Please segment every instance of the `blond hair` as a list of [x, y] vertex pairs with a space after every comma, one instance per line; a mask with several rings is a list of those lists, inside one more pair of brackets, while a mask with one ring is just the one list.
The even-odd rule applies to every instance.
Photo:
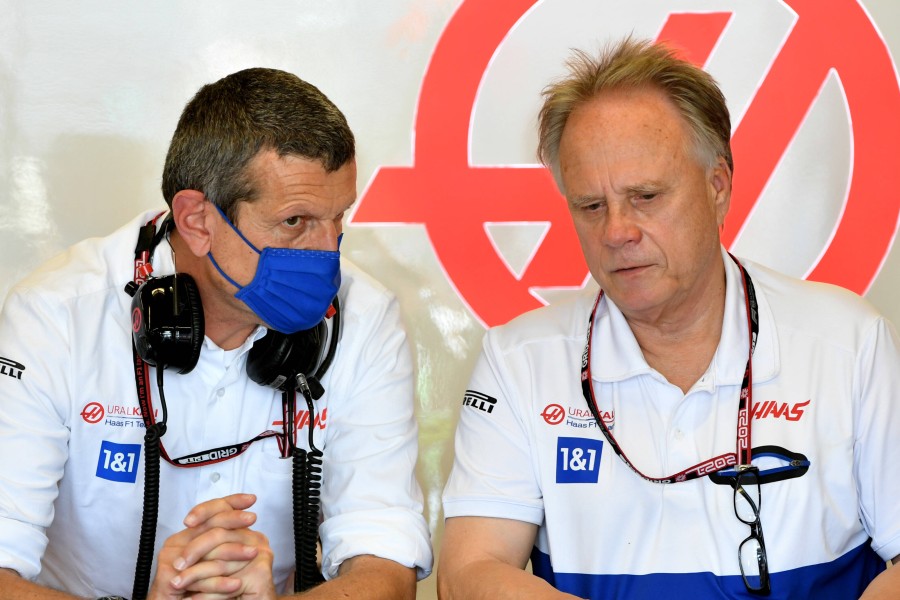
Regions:
[[542, 163], [552, 171], [561, 190], [559, 159], [560, 141], [569, 116], [579, 105], [607, 91], [644, 87], [650, 87], [661, 90], [673, 103], [686, 122], [692, 135], [697, 159], [707, 166], [714, 166], [719, 156], [734, 170], [730, 144], [731, 131], [730, 118], [724, 96], [711, 76], [692, 64], [676, 57], [672, 50], [662, 45], [629, 37], [616, 44], [608, 47], [595, 58], [580, 50], [575, 50], [567, 63], [568, 75], [550, 84], [542, 92], [544, 102], [539, 114], [539, 138], [538, 155]]

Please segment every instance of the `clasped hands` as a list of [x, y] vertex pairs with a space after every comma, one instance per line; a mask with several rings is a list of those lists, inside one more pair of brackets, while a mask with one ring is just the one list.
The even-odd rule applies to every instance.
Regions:
[[148, 600], [180, 600], [187, 597], [203, 600], [224, 600], [232, 598], [250, 598], [262, 600], [273, 600], [277, 598], [272, 577], [273, 554], [266, 536], [249, 528], [256, 522], [256, 514], [246, 511], [257, 501], [253, 494], [235, 494], [202, 503], [194, 507], [184, 519], [185, 529], [173, 535], [166, 540], [158, 556], [156, 575], [150, 589]]

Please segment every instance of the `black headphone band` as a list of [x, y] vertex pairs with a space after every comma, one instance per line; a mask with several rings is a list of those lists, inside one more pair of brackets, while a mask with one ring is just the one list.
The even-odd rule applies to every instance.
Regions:
[[158, 230], [155, 222], [165, 213], [161, 213], [140, 228], [138, 237], [135, 248], [135, 260], [140, 260], [144, 253], [147, 252], [147, 261], [151, 258], [156, 248], [165, 236], [171, 232], [175, 227], [173, 215], [170, 210], [164, 218]]

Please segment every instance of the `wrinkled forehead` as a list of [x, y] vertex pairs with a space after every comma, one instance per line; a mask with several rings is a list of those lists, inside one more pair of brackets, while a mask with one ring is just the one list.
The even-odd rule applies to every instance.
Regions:
[[563, 174], [575, 164], [588, 160], [616, 161], [645, 160], [654, 157], [665, 159], [676, 159], [692, 146], [693, 139], [690, 128], [673, 103], [660, 91], [642, 88], [637, 90], [618, 90], [600, 95], [583, 102], [572, 111], [561, 136], [559, 152], [560, 169]]

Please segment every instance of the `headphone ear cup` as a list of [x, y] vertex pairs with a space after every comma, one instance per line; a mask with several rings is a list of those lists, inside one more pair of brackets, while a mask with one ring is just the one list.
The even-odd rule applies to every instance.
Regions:
[[205, 321], [199, 289], [192, 276], [185, 274], [177, 275], [176, 284], [183, 290], [180, 299], [185, 303], [181, 310], [186, 312], [189, 322], [190, 334], [189, 338], [190, 344], [185, 366], [190, 365], [186, 369], [179, 372], [186, 373], [193, 369], [198, 362], [204, 339], [205, 331]]
[[132, 326], [134, 343], [138, 354], [144, 361], [159, 368], [176, 368], [180, 374], [188, 373], [196, 366], [202, 346], [205, 324], [199, 291], [193, 278], [185, 273], [158, 278], [151, 278], [138, 287], [132, 299]]
[[289, 336], [274, 330], [268, 330], [266, 334], [254, 343], [248, 354], [247, 373], [251, 380], [261, 385], [279, 388], [291, 375], [286, 367], [292, 348], [292, 343]]
[[274, 330], [268, 330], [265, 336], [256, 341], [248, 354], [247, 369], [248, 376], [256, 383], [281, 389], [286, 382], [293, 382], [300, 373], [312, 378], [323, 356], [327, 340], [327, 327], [323, 320], [313, 328], [288, 335]]

